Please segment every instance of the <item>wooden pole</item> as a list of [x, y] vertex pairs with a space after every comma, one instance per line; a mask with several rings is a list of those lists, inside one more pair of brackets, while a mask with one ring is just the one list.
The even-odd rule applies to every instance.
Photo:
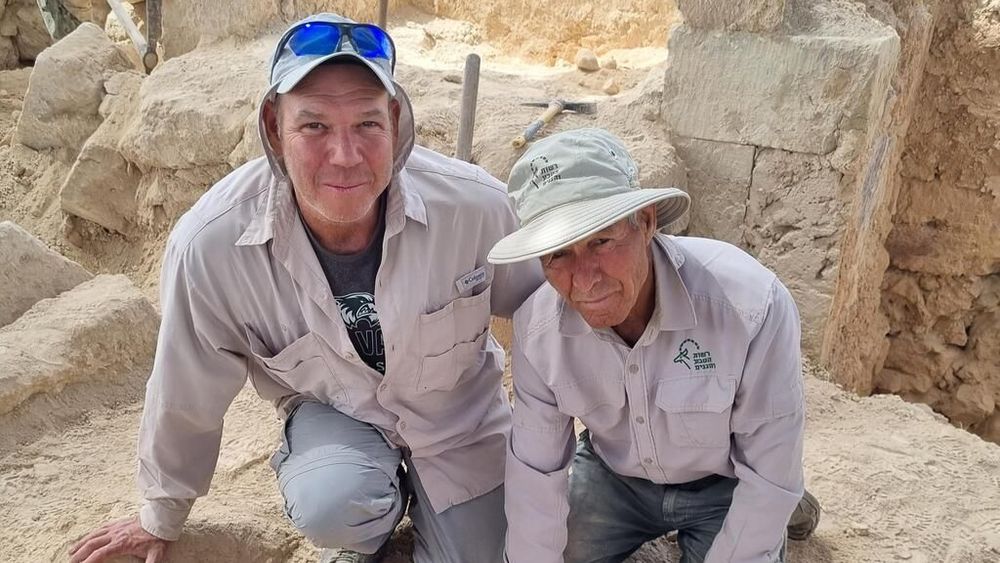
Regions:
[[461, 107], [461, 111], [456, 151], [456, 158], [466, 161], [471, 163], [471, 152], [477, 102], [480, 67], [480, 57], [474, 53], [468, 55], [465, 62]]
[[384, 30], [386, 29], [387, 20], [388, 0], [380, 0], [379, 3], [378, 26]]
[[143, 63], [147, 73], [151, 72], [158, 63], [158, 56], [156, 49], [162, 34], [162, 0], [146, 0], [146, 31], [147, 47], [145, 53], [143, 53]]

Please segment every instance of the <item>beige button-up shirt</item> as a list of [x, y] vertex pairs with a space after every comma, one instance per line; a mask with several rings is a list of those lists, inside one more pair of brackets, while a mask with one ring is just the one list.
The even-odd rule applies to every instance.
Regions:
[[262, 398], [274, 401], [283, 416], [302, 399], [317, 400], [378, 428], [393, 445], [407, 447], [434, 509], [439, 512], [485, 493], [501, 484], [511, 408], [500, 383], [505, 355], [488, 331], [491, 313], [508, 317], [543, 280], [538, 265], [491, 266], [485, 258], [492, 245], [518, 225], [502, 184], [477, 167], [416, 147], [388, 189], [382, 260], [375, 283], [375, 301], [384, 335], [386, 366], [384, 377], [359, 359], [301, 221], [289, 185], [275, 178], [265, 158], [252, 161], [223, 179], [183, 216], [169, 238], [161, 278], [162, 320], [155, 363], [148, 385], [139, 441], [139, 487], [146, 502], [139, 513], [144, 529], [164, 539], [176, 539], [196, 497], [207, 494], [219, 451], [225, 411], [248, 378]]
[[652, 242], [657, 301], [650, 323], [634, 347], [627, 346], [612, 330], [594, 330], [546, 283], [515, 314], [512, 364], [515, 390], [514, 418], [505, 485], [508, 522], [507, 553], [512, 563], [560, 563], [567, 538], [567, 473], [574, 456], [573, 418], [579, 419], [589, 429], [595, 451], [615, 473], [662, 483], [685, 483], [715, 474], [739, 479], [730, 510], [705, 562], [771, 563], [782, 545], [786, 523], [803, 492], [802, 449], [804, 416], [798, 313], [789, 293], [772, 273], [740, 250], [725, 243], [703, 239], [658, 235]]

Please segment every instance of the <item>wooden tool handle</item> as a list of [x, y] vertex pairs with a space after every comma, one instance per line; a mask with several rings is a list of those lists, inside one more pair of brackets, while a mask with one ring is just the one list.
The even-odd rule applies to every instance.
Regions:
[[471, 163], [471, 150], [477, 102], [480, 65], [480, 57], [476, 54], [469, 54], [466, 59], [464, 72], [461, 109], [456, 150], [456, 158], [466, 161]]
[[564, 107], [563, 103], [559, 101], [552, 101], [540, 117], [531, 123], [522, 134], [516, 137], [512, 141], [512, 145], [515, 149], [523, 146], [535, 136], [541, 129], [546, 124], [556, 115], [562, 111]]

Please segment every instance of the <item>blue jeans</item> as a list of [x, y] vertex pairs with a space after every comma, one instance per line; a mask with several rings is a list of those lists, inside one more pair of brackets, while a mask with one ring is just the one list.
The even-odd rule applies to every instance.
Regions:
[[[617, 475], [593, 451], [588, 432], [584, 431], [580, 438], [571, 473], [568, 525], [568, 541], [564, 556], [565, 563], [604, 563], [621, 562], [647, 542], [675, 530], [681, 553], [680, 563], [702, 563], [722, 525], [731, 504], [737, 480], [716, 475], [680, 485], [660, 485], [647, 480]], [[784, 562], [783, 549], [780, 563]]]

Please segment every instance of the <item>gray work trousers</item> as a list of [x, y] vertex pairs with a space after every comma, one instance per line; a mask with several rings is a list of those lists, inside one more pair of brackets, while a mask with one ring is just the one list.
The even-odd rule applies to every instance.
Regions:
[[410, 496], [409, 514], [414, 526], [414, 563], [501, 563], [506, 530], [502, 486], [480, 497], [435, 513], [414, 469], [400, 470], [404, 457], [402, 451], [390, 447], [381, 434], [370, 425], [356, 420], [329, 406], [315, 402], [304, 402], [293, 411], [286, 422], [282, 444], [271, 460], [285, 503], [285, 513], [296, 528], [318, 547], [347, 549], [363, 553], [374, 553], [390, 536], [402, 517]]

